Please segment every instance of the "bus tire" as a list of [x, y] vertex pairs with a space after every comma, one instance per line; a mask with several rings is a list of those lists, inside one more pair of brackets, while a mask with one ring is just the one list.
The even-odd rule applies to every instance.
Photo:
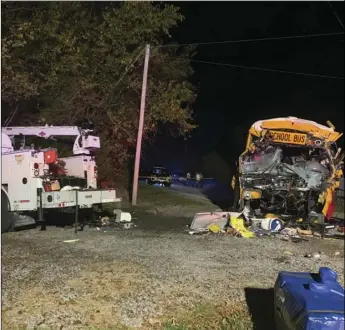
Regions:
[[14, 216], [10, 211], [9, 202], [7, 197], [4, 191], [2, 189], [1, 194], [1, 233], [9, 232], [13, 227], [14, 225]]

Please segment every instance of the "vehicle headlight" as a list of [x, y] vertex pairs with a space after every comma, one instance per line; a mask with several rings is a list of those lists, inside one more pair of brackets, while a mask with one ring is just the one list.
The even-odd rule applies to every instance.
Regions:
[[243, 199], [248, 199], [246, 200], [253, 199], [259, 199], [263, 196], [262, 195], [261, 191], [255, 190], [244, 190], [243, 193]]

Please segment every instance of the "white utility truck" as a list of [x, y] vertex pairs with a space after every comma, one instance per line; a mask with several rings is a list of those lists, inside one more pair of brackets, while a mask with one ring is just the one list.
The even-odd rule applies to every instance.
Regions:
[[[97, 168], [93, 152], [100, 148], [100, 137], [92, 135], [93, 129], [74, 126], [47, 126], [15, 127], [2, 127], [2, 163], [1, 218], [1, 233], [6, 232], [16, 227], [24, 226], [37, 223], [45, 224], [46, 217], [53, 213], [75, 210], [75, 224], [79, 223], [78, 218], [80, 214], [94, 214], [94, 211], [101, 209], [103, 203], [121, 202], [121, 198], [117, 198], [115, 189], [97, 189]], [[73, 157], [58, 158], [57, 150], [53, 148], [39, 149], [33, 145], [25, 146], [25, 136], [36, 136], [47, 139], [68, 136], [74, 136]], [[18, 137], [22, 142], [19, 148], [15, 148], [15, 141]]]

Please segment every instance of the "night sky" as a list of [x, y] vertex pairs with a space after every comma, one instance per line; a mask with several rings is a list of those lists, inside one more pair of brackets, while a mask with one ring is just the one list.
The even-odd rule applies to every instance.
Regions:
[[[168, 167], [172, 171], [197, 171], [200, 166], [201, 158], [211, 152], [217, 152], [227, 163], [232, 164], [244, 148], [245, 136], [251, 124], [257, 120], [282, 116], [294, 116], [319, 122], [323, 124], [330, 119], [339, 131], [344, 131], [344, 80], [322, 78], [213, 65], [192, 62], [195, 73], [191, 80], [199, 87], [198, 97], [194, 107], [195, 120], [198, 126], [189, 140], [167, 138], [162, 136], [150, 147], [145, 148], [143, 166], [158, 164]], [[172, 31], [172, 39], [180, 44], [278, 37], [343, 32], [344, 13], [344, 2], [331, 2], [332, 6], [339, 18], [339, 22], [328, 2], [179, 2], [174, 4], [180, 7], [185, 20], [179, 27]], [[199, 45], [194, 60], [306, 73], [340, 77], [344, 77], [344, 40], [343, 35], [282, 40]]]

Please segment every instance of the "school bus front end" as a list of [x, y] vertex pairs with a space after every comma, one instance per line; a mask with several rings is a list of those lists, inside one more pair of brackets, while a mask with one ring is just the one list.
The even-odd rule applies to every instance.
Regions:
[[335, 143], [343, 134], [336, 132], [332, 124], [328, 123], [328, 127], [314, 122], [293, 117], [257, 121], [250, 127], [245, 151], [240, 155], [238, 163], [238, 174], [234, 176], [232, 184], [235, 192], [235, 206], [241, 209], [246, 205], [255, 213], [271, 213], [305, 217], [310, 211], [322, 212], [326, 218], [330, 218], [334, 209], [335, 193], [339, 186], [340, 180], [343, 174], [342, 170], [344, 155]]

